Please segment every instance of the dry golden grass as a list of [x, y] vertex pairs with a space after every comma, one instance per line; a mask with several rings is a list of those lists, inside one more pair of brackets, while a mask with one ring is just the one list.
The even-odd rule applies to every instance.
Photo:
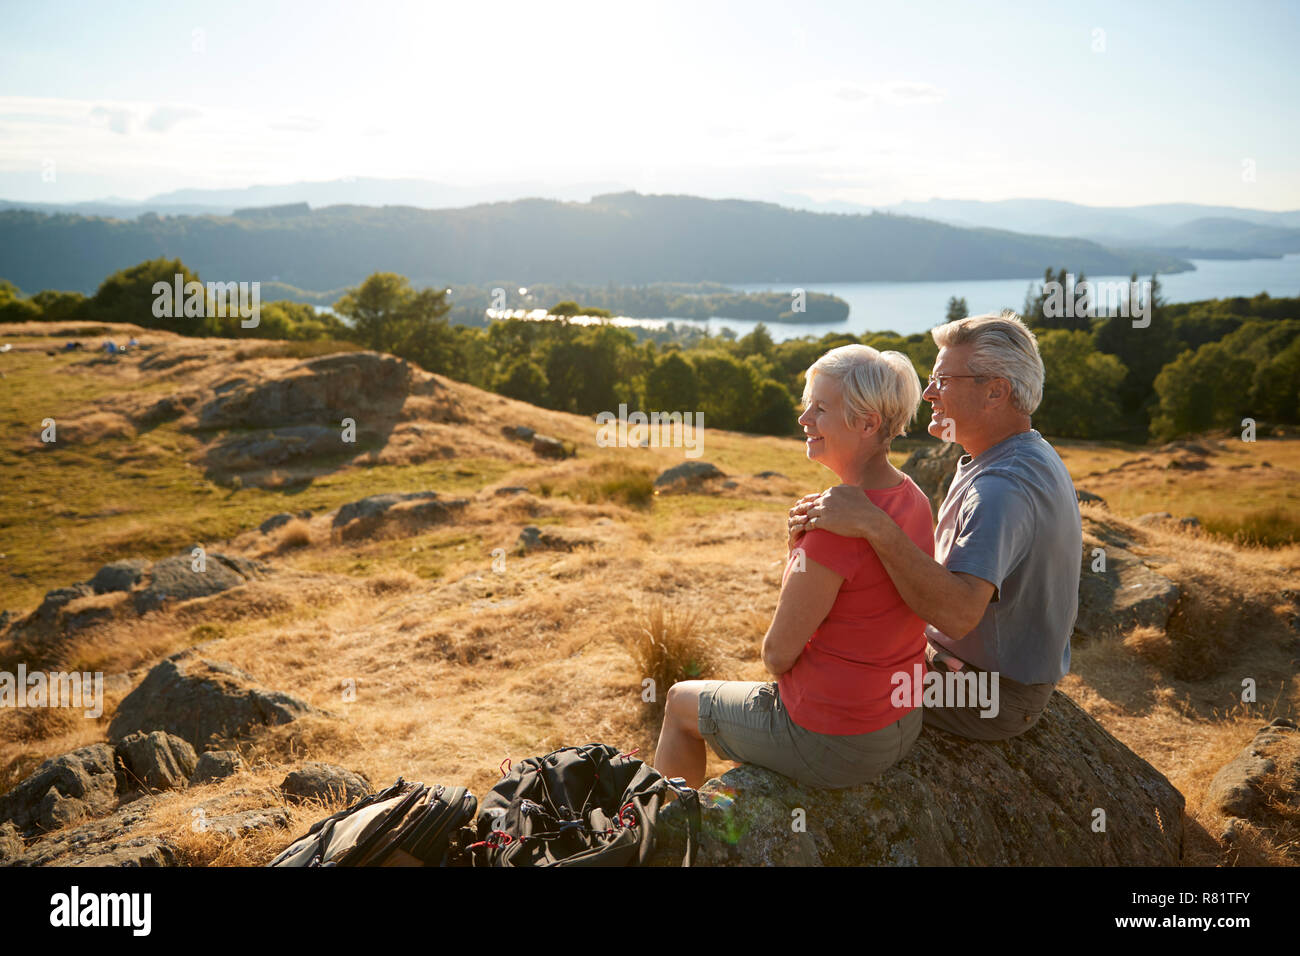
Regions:
[[311, 527], [307, 522], [299, 518], [295, 518], [284, 525], [279, 537], [276, 547], [277, 554], [290, 550], [308, 547], [313, 543]]
[[708, 678], [715, 664], [712, 651], [699, 632], [699, 615], [698, 610], [667, 605], [663, 599], [653, 599], [640, 618], [627, 622], [613, 631], [613, 635], [627, 650], [645, 680], [651, 680], [652, 699], [660, 712], [669, 687], [678, 681]]
[[[298, 760], [323, 760], [363, 772], [379, 788], [398, 778], [465, 785], [481, 796], [500, 776], [499, 764], [575, 743], [605, 741], [653, 760], [661, 712], [642, 698], [642, 679], [654, 676], [659, 707], [675, 677], [767, 680], [758, 649], [773, 612], [786, 553], [785, 509], [795, 496], [836, 483], [795, 441], [706, 430], [704, 455], [737, 482], [733, 490], [640, 499], [650, 476], [683, 460], [681, 448], [599, 448], [591, 419], [536, 408], [439, 379], [477, 417], [470, 428], [413, 420], [434, 430], [396, 428], [374, 471], [345, 463], [295, 491], [296, 498], [263, 497], [220, 550], [269, 559], [278, 569], [273, 577], [140, 618], [124, 615], [58, 650], [67, 665], [104, 671], [110, 678], [104, 715], [96, 721], [61, 712], [0, 711], [0, 791], [22, 778], [42, 759], [101, 739], [119, 699], [164, 655], [202, 643], [204, 654], [250, 671], [262, 685], [294, 694], [331, 713], [264, 729], [236, 742], [248, 768], [232, 779], [160, 797], [147, 826], [167, 835], [195, 865], [261, 865], [336, 806], [290, 807], [291, 825], [231, 841], [191, 828], [198, 801], [226, 797], [224, 812], [279, 803], [273, 790]], [[1231, 848], [1217, 839], [1223, 824], [1201, 804], [1209, 781], [1271, 716], [1296, 714], [1300, 698], [1294, 629], [1300, 545], [1265, 550], [1175, 528], [1135, 526], [1130, 518], [1156, 510], [1235, 520], [1264, 507], [1290, 507], [1300, 460], [1300, 440], [1217, 450], [1204, 471], [1163, 468], [1175, 452], [1062, 444], [1061, 451], [1078, 484], [1107, 498], [1110, 510], [1087, 509], [1111, 533], [1133, 538], [1138, 555], [1181, 585], [1184, 597], [1167, 630], [1146, 629], [1075, 644], [1071, 672], [1061, 686], [1113, 734], [1167, 775], [1188, 799], [1188, 864], [1294, 863], [1295, 820], [1280, 806], [1268, 827], [1244, 834]], [[372, 493], [431, 487], [471, 499], [452, 523], [342, 544], [330, 541], [328, 507]], [[94, 549], [105, 560], [170, 546], [178, 532], [193, 537], [182, 511], [158, 521], [116, 499], [95, 502]], [[579, 458], [550, 463], [498, 435], [501, 424], [525, 424], [579, 445]], [[226, 344], [180, 344], [166, 373], [172, 386], [227, 374], [213, 359]], [[573, 551], [510, 552], [525, 524], [588, 541]], [[194, 456], [196, 443], [160, 427], [146, 434], [155, 455]], [[491, 462], [438, 458], [444, 429], [471, 441]], [[266, 514], [304, 507], [318, 510], [268, 536], [252, 530]], [[69, 582], [66, 563], [40, 567], [45, 588]], [[71, 550], [84, 532], [59, 530], [41, 546]], [[251, 493], [206, 489], [206, 510]], [[249, 352], [250, 371], [295, 359]], [[127, 387], [130, 363], [95, 370]], [[271, 487], [298, 487], [300, 474], [267, 473]], [[1256, 682], [1258, 702], [1241, 703], [1243, 679]], [[176, 466], [167, 488], [198, 478]], [[118, 438], [116, 456], [145, 454]], [[709, 752], [709, 776], [730, 767]], [[499, 496], [494, 489], [525, 485], [529, 493]], [[84, 387], [84, 378], [69, 376], [61, 387]], [[769, 468], [787, 479], [751, 478]], [[341, 487], [335, 498], [307, 496]]]
[[[1182, 593], [1167, 630], [1140, 627], [1108, 639], [1074, 643], [1070, 673], [1059, 686], [1128, 746], [1163, 772], [1186, 797], [1189, 823], [1188, 865], [1226, 863], [1225, 848], [1217, 839], [1223, 828], [1220, 819], [1201, 804], [1211, 778], [1246, 746], [1258, 728], [1276, 716], [1295, 716], [1300, 709], [1300, 677], [1295, 664], [1300, 648], [1292, 624], [1300, 607], [1279, 595], [1296, 588], [1300, 548], [1243, 548], [1174, 525], [1140, 526], [1111, 515], [1106, 525], [1140, 542], [1135, 549], [1155, 569], [1178, 583]], [[1243, 681], [1253, 681], [1257, 701], [1242, 703]]]

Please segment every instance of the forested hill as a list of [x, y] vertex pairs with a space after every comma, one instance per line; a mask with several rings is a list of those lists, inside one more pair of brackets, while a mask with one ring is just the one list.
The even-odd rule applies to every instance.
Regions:
[[492, 281], [506, 275], [522, 281], [638, 284], [658, 281], [803, 282], [1014, 278], [1040, 276], [1045, 263], [1067, 262], [1090, 275], [1163, 273], [1191, 268], [1185, 261], [1163, 254], [1108, 248], [1089, 241], [966, 228], [892, 214], [850, 215], [807, 212], [759, 202], [626, 192], [597, 196], [587, 203], [532, 199], [439, 210], [393, 207], [333, 206], [311, 211], [300, 205], [227, 216], [142, 217], [131, 221], [15, 210], [0, 211], [0, 274], [23, 288], [92, 292], [105, 275], [147, 258], [179, 257], [205, 277], [227, 281], [278, 281], [307, 290], [325, 290], [356, 283], [379, 269], [400, 272], [417, 284]]

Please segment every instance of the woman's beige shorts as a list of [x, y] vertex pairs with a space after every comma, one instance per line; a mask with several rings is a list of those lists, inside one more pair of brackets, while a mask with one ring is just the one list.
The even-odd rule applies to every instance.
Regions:
[[809, 731], [794, 723], [780, 699], [776, 682], [713, 681], [707, 681], [699, 696], [698, 723], [701, 734], [722, 759], [760, 765], [787, 776], [804, 785], [834, 789], [853, 786], [873, 780], [907, 753], [922, 730], [922, 709], [913, 709], [894, 724], [873, 732], [857, 735], [829, 735]]

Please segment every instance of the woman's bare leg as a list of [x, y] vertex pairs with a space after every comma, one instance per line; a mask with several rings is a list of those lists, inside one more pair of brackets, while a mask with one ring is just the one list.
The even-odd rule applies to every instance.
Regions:
[[666, 777], [682, 776], [689, 787], [698, 788], [704, 782], [707, 757], [706, 744], [699, 730], [698, 717], [699, 695], [705, 681], [681, 681], [669, 687], [661, 733], [656, 750], [653, 766]]

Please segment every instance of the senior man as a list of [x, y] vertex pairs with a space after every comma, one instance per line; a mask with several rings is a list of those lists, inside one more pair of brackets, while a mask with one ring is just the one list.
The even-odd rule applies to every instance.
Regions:
[[991, 682], [996, 689], [995, 706], [984, 706], [975, 696], [924, 707], [924, 724], [968, 738], [989, 740], [1015, 737], [1037, 723], [1058, 681], [1069, 671], [1071, 635], [1077, 612], [1082, 539], [1080, 513], [1072, 481], [1057, 452], [1031, 426], [1030, 417], [1041, 401], [1044, 371], [1034, 335], [1013, 311], [947, 322], [931, 331], [939, 352], [923, 398], [933, 405], [929, 433], [960, 444], [965, 451], [938, 515], [933, 559], [918, 547], [858, 489], [841, 485], [800, 500], [790, 512], [791, 530], [815, 528], [868, 539], [906, 604], [927, 623], [927, 673], [937, 673], [945, 686]]

